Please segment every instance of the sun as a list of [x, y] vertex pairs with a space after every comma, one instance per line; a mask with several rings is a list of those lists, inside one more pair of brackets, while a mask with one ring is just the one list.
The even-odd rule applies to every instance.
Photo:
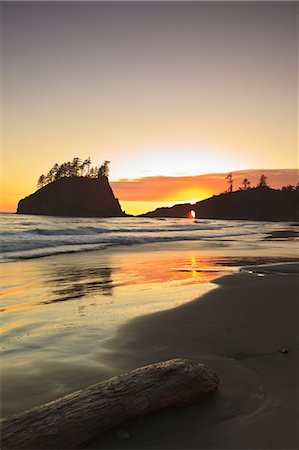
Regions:
[[206, 189], [202, 188], [192, 188], [188, 189], [184, 189], [179, 191], [175, 193], [175, 199], [177, 203], [189, 203], [193, 205], [199, 201], [200, 201], [211, 196], [211, 192]]

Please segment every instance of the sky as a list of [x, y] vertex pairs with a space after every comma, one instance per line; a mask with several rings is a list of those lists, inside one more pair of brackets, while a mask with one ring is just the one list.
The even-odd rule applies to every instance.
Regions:
[[[35, 191], [39, 175], [48, 171], [53, 164], [70, 160], [75, 156], [85, 159], [90, 156], [94, 164], [99, 165], [105, 160], [111, 160], [110, 179], [121, 204], [128, 213], [136, 213], [179, 201], [200, 200], [222, 187], [212, 177], [208, 183], [197, 176], [207, 174], [222, 174], [230, 171], [295, 169], [297, 165], [298, 138], [297, 45], [298, 39], [297, 2], [69, 2], [2, 2], [1, 58], [2, 92], [2, 122], [3, 138], [1, 172], [1, 211], [15, 211], [18, 200]], [[148, 181], [155, 182], [170, 176], [172, 184], [182, 188], [166, 195], [163, 185], [157, 191]], [[121, 180], [130, 180], [130, 194]], [[190, 184], [181, 184], [182, 178]]]
[[[126, 200], [121, 202], [126, 212], [130, 211], [131, 214], [139, 214], [154, 210], [162, 205], [169, 207], [179, 203], [189, 203], [193, 204], [204, 199], [224, 192], [228, 190], [228, 182], [226, 179], [227, 173], [208, 173], [210, 174], [187, 176], [156, 176], [142, 177], [138, 179], [122, 179], [111, 183], [113, 191], [118, 198]], [[298, 183], [299, 169], [285, 169], [273, 170], [263, 169], [261, 170], [243, 170], [232, 172], [233, 190], [237, 190], [243, 187], [243, 181], [246, 177], [250, 183], [250, 187], [254, 187], [259, 183], [261, 175], [265, 175], [268, 186], [275, 189], [278, 189], [289, 184], [294, 186]]]

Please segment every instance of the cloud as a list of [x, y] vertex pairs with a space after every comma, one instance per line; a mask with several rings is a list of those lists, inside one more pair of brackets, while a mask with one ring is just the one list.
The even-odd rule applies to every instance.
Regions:
[[[131, 179], [126, 178], [111, 182], [111, 185], [116, 196], [123, 201], [187, 201], [193, 199], [200, 200], [209, 196], [220, 193], [227, 189], [227, 183], [225, 179], [226, 173], [212, 173], [210, 174], [191, 176], [178, 176], [174, 177], [168, 176], [154, 176]], [[255, 169], [251, 170], [244, 170], [232, 172], [234, 184], [234, 190], [238, 189], [241, 185], [244, 178], [248, 178], [253, 186], [257, 184], [259, 177], [263, 174], [267, 176], [269, 185], [274, 188], [279, 188], [284, 185], [290, 184], [295, 185], [298, 181], [299, 171], [296, 169], [278, 169], [274, 170], [260, 169]]]

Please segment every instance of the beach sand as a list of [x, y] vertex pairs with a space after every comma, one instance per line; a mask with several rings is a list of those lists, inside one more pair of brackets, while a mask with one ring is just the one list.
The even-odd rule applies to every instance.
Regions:
[[[2, 346], [3, 350], [1, 381], [2, 416], [13, 414], [62, 396], [68, 393], [143, 365], [178, 357], [188, 358], [208, 364], [218, 372], [221, 381], [218, 394], [203, 403], [179, 410], [162, 412], [121, 425], [130, 432], [130, 439], [123, 441], [117, 438], [117, 428], [90, 443], [90, 448], [166, 449], [175, 448], [258, 449], [283, 449], [296, 448], [296, 354], [298, 271], [297, 264], [270, 264], [274, 261], [294, 261], [297, 256], [296, 246], [288, 241], [206, 241], [197, 246], [193, 243], [140, 245], [135, 248], [117, 248], [107, 251], [55, 256], [3, 265], [4, 294], [2, 298], [3, 316], [7, 322], [2, 331]], [[238, 267], [247, 265], [247, 270], [238, 272]], [[215, 279], [227, 273], [231, 275]]]
[[226, 260], [219, 262], [217, 256], [209, 256], [212, 252], [194, 251], [191, 246], [182, 245], [179, 251], [176, 246], [155, 246], [126, 247], [102, 251], [86, 252], [69, 255], [55, 255], [51, 257], [2, 264], [3, 290], [1, 294], [1, 309], [3, 322], [0, 328], [2, 357], [1, 362], [1, 412], [2, 418], [50, 401], [81, 388], [119, 374], [119, 368], [101, 361], [97, 356], [107, 338], [112, 337], [118, 328], [132, 318], [176, 307], [216, 287], [210, 282], [222, 273], [238, 269], [225, 266]]
[[250, 267], [248, 272], [244, 271], [217, 279], [218, 288], [207, 293], [192, 302], [173, 309], [144, 316], [134, 319], [121, 327], [116, 335], [107, 342], [104, 348], [97, 357], [120, 373], [136, 367], [176, 357], [188, 358], [205, 363], [217, 371], [220, 377], [219, 391], [210, 400], [179, 410], [165, 411], [124, 424], [120, 428], [124, 428], [130, 433], [130, 439], [122, 441], [117, 438], [117, 430], [113, 429], [91, 444], [88, 448], [161, 449], [298, 449], [297, 434], [297, 394], [296, 390], [297, 370], [297, 326], [298, 264], [280, 264], [271, 266]]

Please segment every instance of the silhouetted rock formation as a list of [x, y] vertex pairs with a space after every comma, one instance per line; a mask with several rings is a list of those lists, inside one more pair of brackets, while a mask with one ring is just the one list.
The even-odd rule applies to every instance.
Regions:
[[196, 213], [196, 218], [231, 219], [256, 220], [273, 221], [297, 221], [299, 216], [298, 211], [298, 205], [299, 191], [276, 190], [269, 188], [254, 188], [247, 190], [221, 194], [204, 200], [192, 205], [188, 203], [175, 205], [169, 208], [159, 208], [154, 211], [144, 214], [142, 216], [153, 217], [188, 217], [192, 208]]
[[19, 201], [17, 213], [22, 214], [28, 214], [75, 217], [114, 217], [125, 216], [121, 209], [118, 199], [115, 198], [107, 177], [103, 176], [99, 178], [93, 179], [82, 177], [68, 177], [62, 178], [43, 187], [27, 197]]

